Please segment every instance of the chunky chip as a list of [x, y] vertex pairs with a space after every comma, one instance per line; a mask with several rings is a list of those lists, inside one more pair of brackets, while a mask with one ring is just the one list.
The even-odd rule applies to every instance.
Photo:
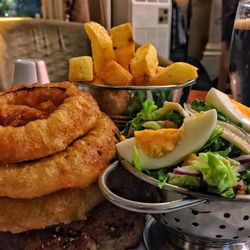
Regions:
[[158, 66], [156, 71], [156, 75], [157, 74], [165, 70], [165, 67], [159, 66]]
[[[96, 22], [91, 21], [83, 25], [90, 39], [92, 52], [93, 62], [87, 57], [71, 58], [70, 63], [69, 79], [72, 81], [84, 81], [99, 84], [103, 84], [116, 86], [137, 85], [145, 86], [160, 85], [173, 85], [186, 83], [188, 81], [197, 78], [197, 68], [187, 63], [179, 62], [166, 67], [158, 66], [159, 61], [165, 62], [164, 65], [173, 63], [172, 62], [158, 56], [155, 47], [149, 43], [139, 47], [135, 52], [135, 43], [133, 39], [133, 34], [131, 24], [127, 23], [114, 27], [110, 31], [110, 36], [105, 28]], [[94, 66], [90, 66], [92, 62]], [[94, 72], [90, 72], [92, 68]]]
[[104, 68], [107, 64], [110, 61], [115, 59], [115, 55], [111, 38], [105, 28], [99, 24], [95, 22], [91, 21], [91, 22], [86, 23], [85, 22], [84, 27], [88, 35], [91, 42], [92, 53], [94, 64], [95, 73], [98, 75]]
[[74, 82], [75, 81], [92, 81], [94, 76], [93, 69], [93, 64], [92, 57], [88, 56], [82, 56], [80, 57], [75, 57], [70, 59], [69, 62], [69, 80]]
[[130, 23], [126, 23], [112, 28], [111, 31], [111, 36], [113, 44], [113, 46], [116, 57], [117, 62], [125, 69], [129, 72], [129, 66], [130, 60], [134, 57], [135, 53], [135, 44], [133, 39], [133, 35], [132, 28]]
[[150, 78], [154, 75], [157, 69], [158, 63], [157, 51], [156, 51], [155, 47], [151, 44], [146, 44], [143, 46], [138, 48], [134, 57], [131, 61], [130, 64], [130, 69], [132, 74], [134, 78], [135, 83], [139, 85], [145, 85], [145, 82], [148, 82]]
[[153, 76], [151, 80], [151, 84], [156, 85], [169, 85], [182, 84], [190, 80], [194, 79], [198, 77], [197, 71], [198, 69], [190, 64], [182, 62], [176, 62], [166, 67], [165, 70], [160, 70], [160, 72]]
[[129, 85], [132, 79], [133, 78], [131, 74], [127, 71], [119, 64], [115, 61], [113, 60], [109, 62], [104, 69], [100, 74], [101, 79], [108, 85], [121, 85], [121, 86], [125, 85]]

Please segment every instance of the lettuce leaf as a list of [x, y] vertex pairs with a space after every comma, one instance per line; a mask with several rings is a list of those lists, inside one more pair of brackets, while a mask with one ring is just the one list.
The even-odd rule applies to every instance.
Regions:
[[196, 190], [200, 188], [200, 178], [195, 176], [184, 175], [174, 174], [170, 173], [169, 175], [168, 182], [170, 184], [186, 188], [190, 189], [194, 189]]
[[141, 164], [138, 151], [135, 145], [134, 147], [133, 162], [133, 164], [136, 170], [137, 169], [138, 171], [142, 171], [143, 169], [141, 165]]
[[201, 182], [205, 182], [207, 186], [207, 192], [217, 194], [221, 196], [231, 198], [235, 197], [235, 194], [233, 188], [237, 183], [238, 179], [238, 174], [235, 167], [230, 160], [227, 159], [218, 154], [213, 153], [210, 152], [206, 153], [200, 153], [197, 160], [192, 165], [182, 167], [191, 170], [195, 170], [201, 172], [202, 178], [195, 176], [184, 175], [169, 173], [168, 183], [171, 184], [191, 189], [201, 189]]
[[[208, 104], [201, 100], [195, 99], [196, 100], [192, 101], [191, 106], [192, 109], [198, 112], [205, 111], [207, 111], [213, 108], [214, 108], [214, 107]], [[228, 120], [225, 115], [221, 112], [217, 110], [217, 116], [218, 120], [222, 121], [227, 122]]]
[[232, 165], [232, 162], [218, 154], [213, 153], [209, 152], [207, 153], [200, 153], [198, 159], [189, 169], [195, 170], [201, 172], [204, 180], [207, 184], [210, 192], [214, 193], [219, 194], [226, 197], [232, 197], [234, 193], [232, 189], [236, 184], [238, 179], [238, 174], [234, 165]]
[[204, 101], [196, 99], [192, 101], [191, 106], [192, 109], [198, 112], [205, 111], [209, 111], [207, 110], [211, 109], [211, 106], [207, 104]]
[[241, 154], [241, 150], [239, 148], [227, 141], [223, 138], [221, 136], [223, 133], [223, 129], [218, 125], [217, 124], [211, 135], [209, 139], [206, 143], [199, 151], [200, 152], [213, 152], [219, 154], [224, 157], [230, 157], [232, 158], [237, 157]]
[[[130, 123], [130, 127], [136, 130], [142, 130], [146, 128], [158, 129], [164, 127], [164, 125], [163, 121], [166, 120], [173, 121], [175, 125], [177, 128], [181, 127], [184, 118], [182, 116], [178, 111], [174, 110], [172, 110], [166, 113], [162, 112], [162, 108], [158, 108], [154, 103], [152, 100], [148, 99], [143, 103], [143, 107], [142, 109]], [[149, 121], [151, 122], [153, 121], [157, 123], [148, 123]]]
[[144, 128], [149, 129], [156, 130], [164, 128], [164, 126], [165, 122], [163, 121], [146, 121], [148, 122], [144, 122], [143, 125]]
[[207, 192], [217, 194], [224, 197], [231, 198], [235, 197], [235, 194], [233, 188], [237, 183], [238, 179], [238, 174], [236, 170], [236, 166], [228, 159], [218, 154], [210, 152], [206, 153], [200, 153], [197, 159], [189, 166], [183, 166], [183, 168], [200, 172], [202, 176], [195, 176], [170, 173], [169, 174], [168, 169], [165, 168], [157, 170], [146, 170], [141, 167], [140, 161], [137, 149], [135, 147], [133, 159], [133, 163], [135, 168], [139, 171], [144, 172], [148, 175], [158, 180], [159, 187], [162, 188], [168, 183], [174, 185], [190, 189], [197, 190], [201, 190], [201, 186], [206, 187], [200, 183], [206, 183], [207, 188]]
[[158, 114], [155, 112], [158, 108], [154, 103], [152, 100], [148, 99], [143, 103], [143, 107], [142, 109], [131, 122], [131, 127], [135, 129], [136, 130], [140, 130], [144, 129], [143, 124], [142, 126], [141, 121], [159, 120], [159, 114]]
[[[223, 133], [223, 129], [218, 125], [216, 125], [211, 135], [210, 136], [210, 137], [206, 143], [199, 151], [201, 152], [212, 151], [216, 151], [213, 149], [219, 150], [221, 146], [221, 144], [219, 138]], [[213, 150], [210, 149], [212, 148]]]

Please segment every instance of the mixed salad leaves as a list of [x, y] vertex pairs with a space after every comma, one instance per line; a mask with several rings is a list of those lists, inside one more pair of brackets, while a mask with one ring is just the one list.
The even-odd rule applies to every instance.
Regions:
[[[148, 99], [147, 92], [146, 90], [139, 90], [132, 93], [134, 94], [131, 97], [131, 104], [129, 105], [128, 112], [129, 116], [134, 117], [135, 117], [138, 112], [142, 109], [143, 105], [144, 102]], [[149, 92], [152, 96], [152, 98], [157, 106], [159, 107], [163, 106], [164, 102], [166, 101], [170, 101], [172, 97], [171, 93], [170, 91], [154, 90], [153, 90]]]
[[[140, 111], [136, 114], [135, 118], [130, 121], [127, 123], [123, 133], [126, 137], [128, 137], [128, 133], [134, 130], [153, 129], [157, 129], [164, 128], [166, 125], [166, 121], [171, 122], [174, 127], [178, 128], [182, 125], [184, 117], [178, 110], [171, 110], [168, 112], [164, 112], [164, 110], [158, 106], [151, 100], [147, 99], [146, 101], [142, 103], [142, 107]], [[160, 107], [163, 106], [164, 102], [163, 103]]]
[[[223, 123], [232, 123], [223, 112], [217, 110], [217, 120], [222, 122], [217, 124], [214, 128], [209, 138], [201, 148], [194, 153], [188, 154], [183, 161], [176, 165], [169, 167], [165, 167], [158, 169], [144, 169], [141, 165], [137, 147], [134, 147], [133, 164], [136, 169], [158, 180], [160, 188], [164, 187], [167, 183], [202, 192], [211, 193], [225, 197], [232, 198], [239, 194], [250, 194], [250, 156], [248, 151], [232, 143], [233, 140], [229, 140], [223, 136], [224, 132], [224, 127], [220, 125]], [[207, 105], [204, 101], [196, 100], [191, 104], [191, 108], [198, 114], [192, 114], [187, 110], [177, 108], [169, 109], [159, 108], [150, 100], [146, 100], [143, 104], [142, 110], [136, 116], [133, 120], [128, 123], [123, 135], [127, 138], [133, 137], [135, 132], [148, 129], [153, 130], [157, 130], [167, 128], [172, 128], [181, 129], [185, 118], [191, 115], [196, 115], [207, 111], [213, 109], [213, 105]], [[240, 123], [233, 123], [236, 130], [241, 127]], [[243, 136], [250, 136], [249, 133], [244, 131]], [[247, 144], [246, 148], [250, 149], [250, 144]], [[241, 138], [244, 143], [246, 138]]]

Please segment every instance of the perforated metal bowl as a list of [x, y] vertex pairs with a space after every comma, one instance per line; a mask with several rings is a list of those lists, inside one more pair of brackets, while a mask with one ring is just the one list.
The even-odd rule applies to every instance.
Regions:
[[[160, 190], [161, 195], [163, 198], [163, 202], [157, 203], [145, 203], [128, 200], [114, 194], [107, 186], [107, 179], [112, 178], [111, 174], [118, 167], [119, 163], [115, 162], [106, 169], [100, 177], [99, 181], [99, 185], [105, 197], [113, 203], [128, 210], [144, 213], [151, 213], [155, 218], [159, 222], [172, 231], [178, 232], [181, 235], [194, 241], [204, 242], [207, 244], [233, 244], [239, 242], [250, 241], [250, 196], [239, 197], [235, 199], [224, 198], [212, 195], [195, 192], [190, 192], [189, 190], [171, 185], [168, 185], [164, 188]], [[140, 179], [145, 181], [157, 187], [157, 180], [137, 171], [128, 163], [125, 161], [121, 163], [128, 171]]]

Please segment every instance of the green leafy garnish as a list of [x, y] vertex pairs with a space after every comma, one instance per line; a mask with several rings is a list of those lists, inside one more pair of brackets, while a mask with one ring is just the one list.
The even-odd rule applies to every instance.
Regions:
[[200, 188], [200, 178], [195, 176], [183, 175], [170, 173], [169, 176], [168, 183], [174, 185], [181, 187], [188, 188], [188, 189], [192, 189], [196, 190]]
[[131, 97], [132, 101], [131, 105], [129, 105], [128, 112], [129, 116], [133, 117], [142, 109], [143, 105], [143, 104], [147, 98], [146, 91], [136, 91], [138, 92], [134, 92]]
[[167, 114], [163, 116], [164, 120], [168, 120], [174, 122], [176, 128], [180, 128], [183, 123], [183, 119], [184, 119], [182, 115], [176, 110], [171, 110], [170, 112], [166, 113]]
[[158, 108], [154, 103], [153, 101], [148, 99], [143, 103], [143, 107], [142, 109], [131, 122], [131, 127], [135, 129], [136, 130], [140, 130], [144, 129], [143, 124], [142, 126], [141, 121], [147, 121], [154, 120], [158, 120], [158, 114], [155, 113], [155, 112]]
[[147, 129], [157, 130], [163, 128], [164, 128], [164, 126], [165, 122], [163, 121], [148, 121], [143, 123], [143, 127]]
[[240, 155], [241, 154], [241, 150], [237, 147], [224, 139], [221, 136], [223, 132], [223, 129], [218, 125], [217, 124], [211, 135], [209, 139], [206, 143], [199, 151], [200, 152], [213, 152], [219, 154], [224, 157], [236, 157]]
[[[163, 128], [164, 126], [164, 120], [168, 120], [174, 122], [175, 126], [175, 127], [179, 128], [182, 125], [184, 117], [176, 110], [172, 110], [166, 113], [162, 112], [162, 108], [158, 109], [158, 108], [153, 101], [148, 99], [143, 103], [143, 107], [142, 109], [131, 122], [130, 124], [131, 128], [135, 129], [136, 130], [143, 130], [143, 129], [152, 127], [152, 129], [156, 129]], [[156, 123], [151, 123], [154, 122]]]
[[143, 169], [141, 165], [141, 164], [138, 151], [135, 145], [134, 147], [133, 162], [133, 164], [136, 170], [137, 169], [138, 171], [142, 171]]
[[207, 104], [204, 101], [196, 99], [193, 102], [192, 100], [191, 107], [192, 109], [198, 112], [205, 111], [207, 111], [211, 109], [211, 106]]
[[250, 170], [246, 170], [242, 175], [242, 179], [248, 184], [250, 184]]
[[191, 169], [201, 172], [204, 180], [209, 187], [209, 191], [218, 194], [231, 198], [232, 192], [228, 190], [233, 188], [236, 184], [238, 179], [238, 174], [234, 165], [230, 161], [223, 157], [217, 154], [210, 152], [207, 153], [200, 153], [198, 159], [191, 167]]
[[163, 106], [165, 101], [171, 101], [172, 98], [171, 93], [170, 91], [158, 90], [154, 90], [156, 91], [152, 91], [153, 101], [154, 99], [155, 104], [157, 107], [161, 107]]
[[[203, 111], [207, 111], [214, 108], [214, 107], [208, 104], [201, 100], [195, 99], [191, 104], [191, 108], [196, 111], [199, 112]], [[222, 121], [227, 122], [228, 120], [224, 114], [222, 112], [218, 111], [217, 112], [217, 116], [218, 120]]]

